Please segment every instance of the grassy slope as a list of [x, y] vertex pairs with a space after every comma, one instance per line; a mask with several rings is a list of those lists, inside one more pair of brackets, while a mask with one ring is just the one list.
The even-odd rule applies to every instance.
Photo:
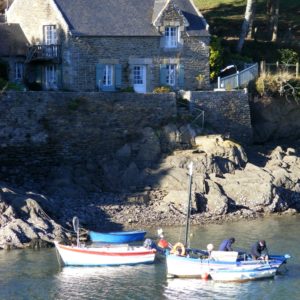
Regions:
[[[257, 29], [256, 41], [247, 41], [244, 50], [244, 54], [249, 56], [257, 60], [262, 59], [273, 60], [277, 59], [276, 54], [276, 48], [285, 46], [294, 48], [294, 49], [299, 51], [295, 45], [293, 47], [287, 44], [290, 40], [291, 35], [294, 41], [298, 39], [298, 46], [300, 42], [300, 0], [281, 0], [279, 26], [279, 39], [281, 44], [270, 43], [266, 35], [267, 29], [266, 0], [257, 0], [256, 18], [254, 24]], [[210, 26], [211, 33], [223, 38], [228, 42], [226, 44], [233, 48], [239, 35], [244, 16], [246, 4], [247, 0], [194, 0], [194, 1], [206, 19]], [[291, 27], [291, 34], [290, 36], [289, 29]]]

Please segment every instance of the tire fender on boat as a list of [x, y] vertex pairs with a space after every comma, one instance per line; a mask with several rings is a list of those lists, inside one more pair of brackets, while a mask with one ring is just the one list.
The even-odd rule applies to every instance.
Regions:
[[186, 252], [185, 246], [181, 243], [179, 242], [177, 243], [173, 246], [171, 252], [169, 253], [179, 255], [181, 256], [185, 256]]

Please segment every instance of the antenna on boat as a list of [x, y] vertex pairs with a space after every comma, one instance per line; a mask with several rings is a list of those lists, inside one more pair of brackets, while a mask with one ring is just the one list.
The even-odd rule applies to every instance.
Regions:
[[189, 192], [188, 201], [187, 210], [186, 227], [185, 242], [185, 246], [188, 247], [189, 247], [189, 234], [190, 220], [190, 216], [191, 208], [190, 210], [191, 203], [192, 185], [193, 166], [193, 161], [192, 163], [191, 161], [188, 167], [189, 167]]
[[74, 216], [72, 221], [73, 225], [73, 228], [75, 232], [77, 235], [77, 247], [79, 247], [79, 220], [77, 216]]

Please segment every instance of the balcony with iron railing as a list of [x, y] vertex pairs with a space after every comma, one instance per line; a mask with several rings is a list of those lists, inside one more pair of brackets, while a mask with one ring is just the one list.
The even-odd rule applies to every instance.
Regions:
[[27, 63], [41, 61], [46, 61], [54, 63], [60, 63], [61, 57], [61, 46], [59, 45], [34, 45], [29, 47], [27, 52], [26, 61]]

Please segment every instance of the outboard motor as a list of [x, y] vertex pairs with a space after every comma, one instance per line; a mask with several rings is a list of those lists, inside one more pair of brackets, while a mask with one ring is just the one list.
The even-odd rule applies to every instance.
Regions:
[[155, 242], [152, 240], [148, 238], [146, 239], [145, 240], [143, 244], [144, 247], [148, 249], [155, 249], [157, 250], [158, 248]]

